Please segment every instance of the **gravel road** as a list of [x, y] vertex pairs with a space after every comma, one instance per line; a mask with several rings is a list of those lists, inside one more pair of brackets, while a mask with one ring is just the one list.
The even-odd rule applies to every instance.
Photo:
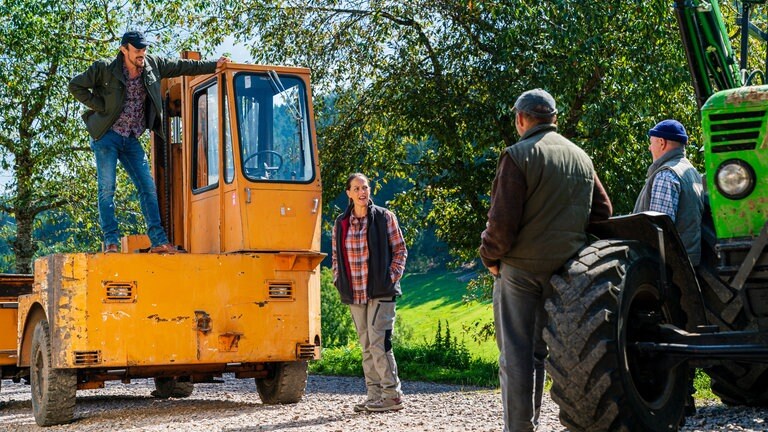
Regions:
[[[253, 380], [238, 380], [226, 374], [223, 384], [196, 384], [193, 395], [185, 399], [160, 400], [149, 396], [154, 387], [150, 380], [135, 380], [130, 384], [109, 381], [104, 389], [79, 391], [74, 423], [43, 429], [47, 431], [224, 431], [229, 432], [252, 431], [337, 431], [341, 432], [388, 431], [498, 431], [502, 429], [499, 390], [470, 388], [419, 382], [403, 382], [405, 409], [395, 413], [353, 413], [352, 405], [362, 399], [364, 384], [362, 378], [310, 376], [305, 397], [299, 404], [284, 406], [269, 406], [261, 403]], [[699, 412], [682, 431], [693, 432], [726, 431], [768, 431], [768, 410], [724, 407], [718, 403], [698, 408]], [[42, 431], [35, 424], [32, 416], [29, 387], [5, 380], [0, 391], [0, 431]], [[557, 419], [557, 407], [546, 395], [540, 432], [566, 432]]]

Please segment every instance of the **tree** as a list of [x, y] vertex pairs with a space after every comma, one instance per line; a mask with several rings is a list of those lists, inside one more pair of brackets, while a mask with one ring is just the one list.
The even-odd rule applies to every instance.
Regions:
[[[673, 13], [667, 1], [605, 3], [592, 0], [562, 0], [553, 2], [507, 1], [372, 1], [224, 0], [213, 5], [203, 1], [186, 2], [188, 9], [200, 14], [184, 18], [197, 26], [188, 43], [210, 40], [215, 44], [227, 33], [250, 45], [257, 62], [296, 64], [312, 67], [316, 95], [333, 96], [326, 99], [316, 98], [319, 134], [326, 203], [339, 194], [347, 173], [362, 170], [375, 179], [405, 178], [412, 187], [392, 200], [409, 238], [413, 238], [413, 229], [431, 225], [461, 261], [474, 258], [487, 211], [490, 186], [500, 151], [517, 140], [509, 109], [521, 91], [539, 86], [550, 91], [558, 101], [560, 130], [590, 153], [619, 213], [630, 211], [650, 159], [646, 147], [646, 131], [659, 119], [675, 116], [687, 125], [693, 137], [699, 134], [698, 118]], [[172, 12], [164, 18], [181, 22]]]
[[[35, 253], [43, 246], [46, 251], [75, 250], [77, 246], [98, 244], [95, 173], [86, 133], [80, 118], [82, 107], [67, 93], [67, 85], [70, 78], [98, 58], [114, 56], [131, 6], [102, 0], [59, 1], [55, 0], [0, 0], [0, 45], [4, 46], [0, 59], [0, 120], [4, 126], [0, 131], [0, 167], [13, 175], [0, 200], [0, 210], [15, 218], [15, 230], [4, 229], [4, 234], [9, 236], [15, 258], [15, 271], [21, 273], [30, 273]], [[49, 244], [49, 239], [34, 237], [34, 229], [43, 226], [41, 215], [53, 211], [57, 217], [67, 216], [71, 222], [66, 240], [59, 246]], [[118, 197], [117, 206], [132, 212], [138, 207], [124, 199], [132, 191], [123, 187], [124, 192]], [[119, 180], [125, 184], [125, 175]]]

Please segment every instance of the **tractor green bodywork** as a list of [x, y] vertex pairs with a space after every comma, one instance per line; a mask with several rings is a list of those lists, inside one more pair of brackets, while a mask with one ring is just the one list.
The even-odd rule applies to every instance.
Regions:
[[[768, 145], [768, 86], [750, 86], [720, 91], [712, 95], [701, 108], [705, 156], [706, 184], [711, 212], [717, 238], [722, 240], [757, 236], [768, 219]], [[742, 198], [732, 199], [725, 196], [717, 185], [717, 174], [722, 165], [735, 162], [745, 164], [754, 178], [754, 187], [748, 195]]]

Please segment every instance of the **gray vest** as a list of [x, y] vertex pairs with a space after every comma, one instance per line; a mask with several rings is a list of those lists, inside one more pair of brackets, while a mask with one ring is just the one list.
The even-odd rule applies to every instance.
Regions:
[[533, 272], [551, 272], [559, 268], [588, 242], [585, 231], [590, 215], [594, 182], [594, 169], [591, 159], [583, 150], [556, 132], [557, 128], [552, 124], [536, 126], [527, 131], [519, 142], [505, 149], [525, 176], [527, 191], [518, 237], [512, 247], [502, 261], [514, 267]]
[[668, 170], [675, 174], [680, 182], [680, 192], [678, 206], [675, 217], [675, 225], [691, 261], [694, 266], [699, 264], [701, 255], [701, 222], [703, 209], [701, 176], [686, 157], [682, 147], [668, 152], [658, 159], [649, 167], [646, 182], [636, 202], [633, 214], [649, 210], [651, 198], [652, 186], [656, 175], [664, 170]]

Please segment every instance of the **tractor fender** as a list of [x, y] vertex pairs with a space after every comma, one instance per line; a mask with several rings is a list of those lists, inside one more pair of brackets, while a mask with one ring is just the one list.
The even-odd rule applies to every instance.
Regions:
[[588, 233], [602, 240], [614, 239], [621, 240], [634, 240], [644, 243], [659, 253], [660, 260], [663, 264], [659, 271], [662, 282], [674, 284], [680, 290], [681, 296], [679, 300], [681, 306], [687, 317], [686, 331], [695, 332], [698, 326], [707, 324], [705, 316], [703, 299], [694, 268], [688, 256], [674, 223], [668, 215], [662, 213], [649, 211], [623, 216], [612, 217], [604, 221], [591, 223], [587, 229]]

